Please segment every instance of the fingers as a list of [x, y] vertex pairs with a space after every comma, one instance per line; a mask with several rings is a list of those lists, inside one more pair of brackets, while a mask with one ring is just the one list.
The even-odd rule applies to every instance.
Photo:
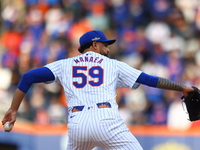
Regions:
[[5, 123], [4, 119], [3, 121], [2, 119], [2, 125], [6, 124]]
[[2, 121], [2, 125], [3, 125], [7, 122], [10, 122], [12, 120], [8, 118], [11, 118], [6, 114], [3, 119]]
[[9, 122], [9, 124], [15, 125], [14, 124], [16, 120], [15, 118], [9, 118], [11, 117], [8, 118], [4, 117], [2, 121], [2, 125], [3, 125], [7, 122]]
[[11, 132], [12, 130], [9, 131], [5, 130], [3, 131], [6, 132]]
[[2, 120], [2, 125], [3, 125], [7, 122], [8, 122], [13, 125], [14, 125], [14, 124], [16, 120], [16, 112], [11, 110], [8, 110], [5, 115], [3, 119]]

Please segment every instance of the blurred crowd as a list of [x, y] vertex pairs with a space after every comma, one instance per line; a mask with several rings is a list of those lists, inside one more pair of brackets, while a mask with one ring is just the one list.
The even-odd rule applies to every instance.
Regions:
[[[79, 45], [78, 41], [80, 36], [87, 31], [95, 29], [101, 30], [106, 34], [107, 38], [116, 38], [117, 42], [110, 46], [110, 57], [128, 63], [128, 64], [149, 74], [167, 78], [190, 86], [194, 85], [200, 88], [200, 2], [196, 0], [93, 0], [1, 0], [0, 57], [0, 116], [2, 117], [9, 106], [14, 92], [23, 74], [32, 69], [43, 66], [48, 63], [58, 60], [79, 55], [78, 49]], [[116, 90], [118, 94], [117, 101], [119, 104], [119, 110], [123, 118], [128, 125], [167, 125], [171, 128], [184, 129], [192, 125], [187, 119], [188, 117], [184, 110], [180, 98], [182, 93], [152, 88], [141, 85], [137, 90], [123, 89]], [[56, 84], [44, 84], [40, 83], [32, 86], [22, 104], [19, 111], [19, 119], [40, 124], [58, 124], [67, 122], [67, 104], [65, 100], [62, 88]]]

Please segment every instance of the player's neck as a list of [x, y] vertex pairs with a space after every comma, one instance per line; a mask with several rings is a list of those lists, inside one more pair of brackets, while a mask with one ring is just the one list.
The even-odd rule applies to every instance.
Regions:
[[96, 50], [94, 50], [90, 48], [89, 48], [85, 50], [84, 50], [83, 54], [89, 52], [90, 51], [91, 53], [91, 51], [96, 53], [100, 53], [99, 54], [101, 53]]

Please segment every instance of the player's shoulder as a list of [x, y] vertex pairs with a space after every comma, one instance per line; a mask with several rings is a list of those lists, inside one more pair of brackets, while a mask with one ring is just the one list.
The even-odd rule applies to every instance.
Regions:
[[132, 66], [127, 63], [123, 61], [117, 60], [115, 60], [116, 68], [119, 68], [117, 69], [122, 70], [126, 68], [134, 68]]
[[44, 66], [55, 66], [60, 67], [66, 64], [69, 58], [65, 58], [67, 59], [63, 59], [57, 60], [53, 62], [47, 64]]

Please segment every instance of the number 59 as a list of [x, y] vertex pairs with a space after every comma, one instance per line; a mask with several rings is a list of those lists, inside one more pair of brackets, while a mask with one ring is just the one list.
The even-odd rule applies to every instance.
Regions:
[[[73, 81], [73, 85], [77, 88], [82, 88], [87, 84], [91, 85], [92, 86], [101, 86], [99, 85], [103, 84], [103, 78], [104, 70], [99, 66], [94, 66], [88, 69], [87, 68], [86, 66], [73, 66], [72, 70], [73, 72], [72, 77], [75, 78], [81, 78], [81, 82], [80, 83], [76, 81]], [[91, 80], [88, 81], [88, 77], [87, 74], [93, 79]], [[85, 73], [81, 73], [78, 71], [82, 71], [84, 72], [85, 70]], [[96, 79], [97, 79], [97, 81], [93, 81]]]

